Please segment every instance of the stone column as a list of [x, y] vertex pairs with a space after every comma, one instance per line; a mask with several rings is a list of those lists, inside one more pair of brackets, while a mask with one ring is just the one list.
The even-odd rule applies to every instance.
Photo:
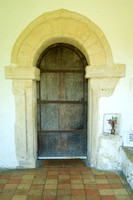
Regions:
[[98, 126], [97, 124], [98, 120], [99, 96], [99, 92], [97, 87], [96, 81], [92, 79], [89, 79], [88, 82], [88, 143], [88, 156], [89, 162], [91, 166], [95, 166], [96, 156], [97, 150], [98, 134]]
[[10, 67], [6, 67], [6, 78], [14, 79], [13, 80], [13, 93], [15, 96], [15, 111], [16, 115], [15, 120], [15, 137], [16, 151], [16, 155], [18, 163], [18, 168], [34, 168], [36, 167], [37, 155], [37, 98], [36, 85], [36, 81], [40, 79], [40, 71], [38, 68], [32, 67], [16, 67], [18, 68]]
[[99, 114], [99, 101], [100, 97], [108, 97], [112, 95], [117, 84], [119, 80], [119, 78], [125, 76], [125, 66], [120, 64], [115, 68], [114, 66], [110, 67], [104, 66], [87, 66], [86, 69], [86, 73], [85, 78], [89, 79], [88, 80], [88, 138], [87, 144], [88, 148], [88, 161], [91, 167], [97, 167], [97, 162], [99, 138], [100, 136], [98, 128]]
[[97, 159], [98, 148], [99, 138], [98, 121], [100, 120], [99, 117], [99, 101], [100, 97], [107, 97], [111, 96], [119, 80], [118, 78], [92, 78], [88, 79], [88, 156], [89, 162], [92, 167], [96, 167]]

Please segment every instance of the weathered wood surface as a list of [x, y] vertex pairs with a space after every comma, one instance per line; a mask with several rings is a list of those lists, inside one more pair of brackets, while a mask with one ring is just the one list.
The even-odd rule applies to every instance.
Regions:
[[[85, 133], [86, 125], [86, 113], [85, 111], [86, 103], [80, 103], [81, 101], [85, 101], [87, 97], [85, 81], [84, 77], [85, 63], [85, 59], [82, 54], [78, 52], [78, 50], [67, 45], [55, 45], [54, 47], [46, 51], [42, 58], [39, 66], [41, 70], [46, 70], [41, 73], [41, 77], [40, 86], [38, 84], [38, 98], [43, 101], [38, 107], [38, 124], [39, 138], [40, 152], [40, 156], [46, 157], [77, 156], [81, 156], [86, 155], [86, 131]], [[68, 101], [74, 101], [71, 103]], [[56, 131], [58, 132], [51, 132]]]

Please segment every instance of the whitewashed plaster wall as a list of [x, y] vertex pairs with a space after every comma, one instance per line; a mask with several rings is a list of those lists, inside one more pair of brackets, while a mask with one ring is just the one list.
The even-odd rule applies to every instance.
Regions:
[[104, 113], [121, 113], [121, 126], [120, 133], [121, 135], [133, 128], [133, 81], [133, 11], [133, 0], [117, 0], [119, 1], [111, 0], [100, 0], [67, 0], [69, 1], [61, 0], [54, 0], [56, 1], [48, 0], [37, 0], [39, 1], [31, 0], [26, 0], [20, 1], [14, 0], [10, 1], [6, 0], [0, 2], [0, 9], [1, 7], [0, 16], [0, 167], [8, 167], [13, 168], [17, 165], [15, 149], [14, 127], [15, 119], [15, 104], [14, 97], [12, 93], [12, 82], [9, 80], [5, 80], [4, 75], [4, 66], [10, 65], [10, 61], [11, 53], [13, 46], [16, 40], [19, 35], [29, 23], [45, 12], [63, 8], [79, 13], [87, 17], [102, 29], [111, 47], [114, 60], [114, 63], [125, 63], [127, 71], [126, 72], [126, 78], [121, 79], [116, 88], [115, 92], [111, 97], [107, 98], [101, 98], [99, 108], [100, 108], [99, 123], [99, 133], [102, 134], [103, 128], [103, 117]]
[[[133, 189], [133, 159], [130, 159], [126, 154], [126, 153], [122, 147], [121, 150], [121, 165], [122, 171], [123, 171], [128, 183], [129, 183], [132, 189]], [[131, 155], [132, 157], [132, 154]]]

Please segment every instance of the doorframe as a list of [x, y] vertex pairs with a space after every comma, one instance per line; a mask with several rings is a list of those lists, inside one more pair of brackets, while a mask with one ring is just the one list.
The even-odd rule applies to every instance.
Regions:
[[[43, 137], [42, 134], [49, 133], [47, 132], [51, 133], [54, 131], [46, 130], [42, 130], [41, 119], [41, 105], [44, 105], [44, 101], [45, 101], [45, 105], [46, 104], [50, 101], [50, 103], [57, 103], [61, 104], [64, 103], [68, 105], [70, 103], [75, 105], [75, 103], [79, 105], [83, 104], [83, 110], [86, 110], [88, 101], [87, 102], [88, 95], [86, 94], [87, 88], [88, 87], [87, 82], [85, 79], [85, 68], [87, 64], [86, 58], [84, 56], [80, 50], [73, 46], [65, 43], [57, 43], [55, 44], [50, 46], [42, 52], [42, 53], [39, 58], [37, 66], [40, 70], [40, 73], [50, 73], [51, 70], [52, 74], [57, 72], [66, 73], [75, 73], [82, 74], [82, 90], [83, 88], [82, 95], [83, 95], [81, 99], [82, 100], [60, 100], [62, 99], [57, 100], [51, 99], [53, 100], [43, 100], [41, 98], [41, 83], [39, 84], [38, 89], [38, 99], [37, 103], [39, 108], [39, 126], [38, 135], [40, 142], [38, 142], [38, 151], [40, 146], [41, 149], [42, 147], [41, 138]], [[63, 48], [68, 50], [69, 48], [69, 53], [73, 51], [78, 57], [78, 58], [80, 61], [80, 67], [82, 68], [78, 69], [54, 69], [55, 68], [50, 69], [41, 68], [42, 59], [44, 59], [50, 51], [56, 48]], [[86, 128], [87, 122], [87, 112], [83, 112], [83, 119], [84, 117], [83, 124], [83, 130], [81, 130], [80, 134], [83, 134], [84, 142], [84, 154], [86, 155], [76, 156], [57, 156], [59, 157], [53, 156], [38, 156], [38, 159], [74, 159], [78, 158], [83, 159], [87, 159], [87, 126]], [[76, 132], [79, 131], [75, 129], [71, 130], [66, 130], [68, 131], [61, 129], [63, 130], [54, 130], [55, 133], [59, 132], [62, 133], [68, 132], [69, 133], [75, 132], [74, 134], [78, 134]], [[43, 145], [45, 146], [46, 142], [45, 144], [45, 140]], [[82, 114], [81, 112], [81, 116], [82, 118]], [[46, 65], [46, 64], [47, 63], [43, 64]]]
[[85, 76], [88, 80], [88, 142], [88, 160], [91, 167], [96, 167], [99, 137], [98, 121], [99, 119], [99, 97], [108, 97], [112, 95], [117, 84], [120, 78], [125, 76], [125, 64], [114, 64], [110, 46], [106, 38], [100, 28], [92, 22], [86, 17], [76, 13], [62, 9], [50, 12], [44, 14], [32, 22], [20, 35], [13, 48], [11, 58], [11, 65], [6, 67], [5, 68], [5, 78], [13, 80], [13, 93], [15, 96], [15, 111], [16, 115], [15, 124], [15, 135], [16, 155], [19, 168], [32, 168], [36, 167], [37, 157], [37, 104], [36, 81], [40, 81], [40, 70], [36, 67], [37, 61], [42, 51], [52, 44], [57, 43], [68, 43], [78, 48], [85, 56], [89, 65], [86, 68], [86, 74]]

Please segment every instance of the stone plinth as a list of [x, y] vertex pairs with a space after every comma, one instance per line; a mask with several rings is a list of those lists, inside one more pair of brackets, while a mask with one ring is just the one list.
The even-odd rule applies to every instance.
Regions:
[[99, 150], [97, 158], [97, 168], [105, 170], [121, 170], [121, 163], [120, 152], [120, 148], [122, 145], [122, 137], [118, 135], [113, 135], [109, 134], [111, 135], [104, 135], [100, 136], [99, 141]]

